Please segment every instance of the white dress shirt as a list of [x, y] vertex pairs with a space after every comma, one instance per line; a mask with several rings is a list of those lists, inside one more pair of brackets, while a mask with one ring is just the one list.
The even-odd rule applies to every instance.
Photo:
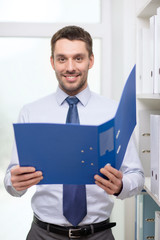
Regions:
[[[33, 103], [26, 105], [22, 110], [19, 117], [19, 123], [65, 123], [68, 110], [68, 103], [64, 100], [69, 96], [58, 87], [56, 92]], [[33, 195], [31, 203], [34, 214], [41, 220], [45, 222], [66, 226], [70, 224], [63, 215], [62, 195], [63, 185], [51, 185], [37, 185], [35, 194]], [[101, 96], [90, 91], [89, 87], [76, 95], [80, 102], [77, 104], [80, 122], [80, 124], [87, 125], [99, 125], [114, 117], [117, 107], [117, 103], [114, 101]], [[127, 198], [139, 193], [143, 189], [144, 179], [143, 171], [132, 137], [127, 148], [123, 163], [120, 170], [123, 172], [123, 188], [121, 192], [117, 197], [121, 199]], [[102, 189], [94, 184], [92, 185], [86, 185], [87, 201], [87, 215], [79, 225], [95, 223], [105, 220], [110, 217], [114, 203], [112, 198]], [[27, 191], [17, 191], [13, 188], [10, 177], [11, 177], [10, 172], [11, 168], [19, 163], [16, 148], [14, 143], [12, 158], [9, 167], [8, 167], [4, 181], [6, 189], [13, 196], [21, 196]]]

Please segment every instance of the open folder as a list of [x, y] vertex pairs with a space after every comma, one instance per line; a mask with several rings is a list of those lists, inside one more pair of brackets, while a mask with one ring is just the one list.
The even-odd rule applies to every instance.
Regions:
[[100, 125], [96, 126], [69, 124], [35, 123], [14, 124], [14, 130], [20, 166], [32, 166], [43, 172], [43, 180], [38, 184], [94, 184], [94, 174], [100, 174], [99, 170], [107, 164], [110, 163], [115, 169], [120, 169], [130, 137], [136, 124], [136, 102], [135, 79], [135, 65], [126, 82], [115, 117], [108, 121]]

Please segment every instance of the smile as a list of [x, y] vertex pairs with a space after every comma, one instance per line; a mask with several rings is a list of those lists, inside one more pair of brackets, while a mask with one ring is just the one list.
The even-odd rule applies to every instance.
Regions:
[[78, 76], [66, 76], [66, 78], [71, 79], [73, 79]]
[[76, 75], [64, 75], [64, 76], [67, 80], [72, 81], [76, 80], [78, 76], [79, 78], [80, 74]]

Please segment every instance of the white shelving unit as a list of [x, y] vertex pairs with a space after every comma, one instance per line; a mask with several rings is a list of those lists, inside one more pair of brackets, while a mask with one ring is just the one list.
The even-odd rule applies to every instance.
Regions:
[[[142, 79], [142, 66], [140, 58], [142, 57], [141, 45], [139, 40], [140, 40], [141, 29], [144, 28], [149, 29], [150, 23], [150, 17], [157, 14], [157, 8], [160, 7], [160, 0], [136, 0], [136, 13], [137, 21], [136, 28], [137, 26], [136, 33], [137, 33], [136, 40], [137, 44], [136, 49], [136, 65], [137, 93], [137, 132], [139, 151], [139, 155], [143, 165], [145, 174], [145, 182], [144, 189], [147, 195], [147, 198], [143, 197], [138, 199], [144, 199], [144, 203], [140, 202], [140, 203], [137, 202], [138, 209], [137, 212], [137, 222], [140, 220], [141, 230], [137, 224], [137, 233], [136, 240], [154, 239], [154, 221], [150, 223], [146, 221], [146, 216], [147, 214], [154, 219], [155, 209], [160, 208], [160, 202], [156, 196], [151, 192], [150, 163], [150, 114], [160, 114], [160, 94], [156, 94], [148, 93], [144, 94], [142, 90], [142, 82], [144, 83], [145, 79]], [[149, 206], [145, 206], [147, 201], [149, 202]], [[151, 235], [149, 235], [149, 231], [151, 228]], [[139, 206], [143, 211], [139, 210]], [[151, 197], [150, 201], [147, 199]]]
[[[160, 0], [140, 0], [142, 1], [137, 0], [136, 3], [137, 26], [137, 50], [136, 48], [137, 53], [136, 66], [137, 66], [136, 70], [137, 74], [136, 73], [137, 83], [137, 120], [138, 124], [137, 125], [139, 144], [139, 153], [144, 169], [146, 177], [150, 177], [150, 142], [149, 138], [150, 130], [150, 114], [160, 114], [160, 94], [146, 94], [142, 93], [142, 68], [140, 59], [141, 57], [141, 46], [139, 46], [139, 35], [142, 28], [149, 28], [150, 17], [157, 14], [157, 8], [160, 7]], [[143, 79], [144, 83], [145, 79]]]

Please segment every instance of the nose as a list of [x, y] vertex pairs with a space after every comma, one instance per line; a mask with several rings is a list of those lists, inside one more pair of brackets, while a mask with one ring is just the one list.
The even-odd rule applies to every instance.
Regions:
[[71, 72], [75, 71], [75, 63], [73, 59], [68, 59], [67, 63], [67, 67], [66, 65], [67, 69], [65, 69], [69, 72]]

